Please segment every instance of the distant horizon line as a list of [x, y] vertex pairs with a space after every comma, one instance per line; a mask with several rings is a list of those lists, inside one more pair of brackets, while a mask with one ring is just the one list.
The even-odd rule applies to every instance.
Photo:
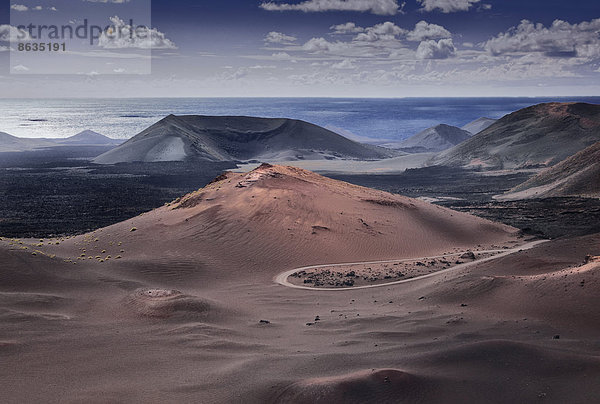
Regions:
[[494, 99], [527, 99], [554, 98], [558, 99], [571, 98], [600, 98], [600, 95], [543, 95], [527, 96], [523, 95], [521, 96], [434, 96], [418, 97], [414, 96], [400, 97], [384, 97], [364, 96], [360, 97], [346, 96], [317, 96], [313, 97], [307, 96], [189, 96], [181, 97], [159, 96], [121, 97], [0, 97], [1, 101], [20, 100], [115, 100], [138, 99], [376, 99], [386, 100], [413, 99], [471, 99], [475, 98]]

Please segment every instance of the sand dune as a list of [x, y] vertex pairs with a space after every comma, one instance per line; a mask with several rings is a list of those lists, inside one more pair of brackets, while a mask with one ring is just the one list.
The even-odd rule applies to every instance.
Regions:
[[[141, 253], [144, 246], [165, 243], [165, 247], [194, 258], [202, 248], [209, 256], [220, 250], [227, 250], [229, 259], [242, 261], [258, 250], [274, 266], [283, 266], [309, 258], [308, 264], [315, 263], [339, 262], [340, 258], [357, 260], [407, 258], [445, 252], [452, 248], [466, 248], [515, 240], [516, 229], [446, 209], [417, 200], [332, 180], [299, 168], [263, 165], [248, 173], [228, 173], [199, 191], [185, 196], [170, 205], [106, 229], [114, 239], [135, 238]], [[196, 247], [191, 248], [187, 245], [192, 241]], [[137, 231], [131, 234], [130, 229], [135, 227]], [[259, 268], [262, 273], [269, 268]]]
[[413, 402], [422, 400], [424, 395], [430, 395], [433, 382], [429, 383], [421, 378], [395, 369], [370, 369], [364, 371], [346, 375], [309, 379], [298, 382], [286, 388], [274, 401], [282, 403], [299, 403], [303, 402], [310, 403], [376, 403]]
[[505, 194], [497, 196], [496, 199], [507, 200], [537, 198], [571, 196], [593, 197], [600, 198], [600, 141], [572, 156], [552, 167], [538, 174], [522, 184], [512, 189]]
[[600, 256], [600, 235], [549, 241], [533, 248], [408, 283], [376, 288], [332, 292], [291, 289], [272, 282], [275, 274], [304, 265], [433, 255], [482, 247], [508, 248], [525, 242], [512, 228], [411, 199], [327, 179], [300, 169], [266, 165], [248, 173], [226, 173], [204, 188], [163, 207], [119, 224], [75, 237], [46, 240], [0, 239], [0, 358], [0, 385], [4, 402], [179, 402], [183, 403], [356, 402], [394, 403], [399, 402], [593, 402], [600, 393], [600, 350], [596, 343], [598, 332], [598, 265], [595, 256]]
[[600, 105], [577, 103], [550, 103], [536, 105], [512, 113], [502, 118], [489, 127], [463, 143], [439, 154], [432, 162], [439, 165], [476, 166], [493, 169], [504, 169], [551, 166], [580, 151], [600, 140]]
[[393, 152], [382, 148], [358, 143], [321, 127], [300, 120], [217, 116], [178, 116], [170, 115], [143, 131], [119, 147], [96, 158], [95, 162], [102, 164], [139, 161], [149, 162], [162, 161], [182, 161], [188, 159], [198, 159], [212, 161], [254, 160], [271, 161], [337, 159], [379, 159], [394, 156]]

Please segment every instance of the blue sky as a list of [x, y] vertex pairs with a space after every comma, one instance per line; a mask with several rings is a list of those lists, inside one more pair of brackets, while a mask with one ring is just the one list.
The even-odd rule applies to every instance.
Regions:
[[105, 40], [90, 49], [79, 49], [76, 43], [68, 42], [69, 52], [41, 62], [37, 55], [19, 53], [5, 35], [10, 24], [40, 16], [50, 19], [59, 17], [66, 0], [14, 0], [0, 8], [0, 64], [0, 86], [4, 97], [93, 96], [345, 96], [354, 97], [597, 95], [600, 89], [600, 7], [596, 1], [526, 0], [302, 0], [225, 0], [213, 1], [171, 0], [67, 0], [81, 4], [108, 24], [107, 15], [115, 15], [126, 28], [129, 17], [144, 21], [144, 8], [152, 7], [151, 42]]

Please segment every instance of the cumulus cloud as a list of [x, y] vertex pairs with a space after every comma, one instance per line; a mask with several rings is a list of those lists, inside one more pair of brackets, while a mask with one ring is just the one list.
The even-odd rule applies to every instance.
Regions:
[[348, 22], [344, 24], [334, 25], [329, 28], [333, 31], [333, 34], [353, 34], [363, 32], [366, 30], [352, 22]]
[[318, 54], [348, 58], [379, 58], [383, 62], [394, 59], [416, 59], [416, 52], [410, 42], [422, 43], [418, 58], [427, 59], [444, 59], [454, 54], [455, 49], [451, 39], [452, 35], [447, 29], [442, 26], [421, 21], [416, 24], [413, 30], [407, 30], [390, 21], [388, 21], [369, 27], [360, 27], [352, 22], [331, 26], [334, 34], [356, 34], [350, 39], [331, 41], [321, 37], [312, 38], [300, 47], [288, 48], [292, 51], [304, 51], [314, 54]]
[[17, 27], [6, 24], [0, 24], [0, 42], [12, 42], [23, 41], [27, 41], [31, 40], [30, 36], [28, 32], [17, 28]]
[[419, 21], [415, 26], [414, 30], [410, 31], [407, 35], [407, 40], [418, 42], [426, 40], [441, 39], [451, 38], [452, 34], [446, 29], [442, 26], [436, 24], [432, 24], [425, 21]]
[[291, 55], [285, 52], [279, 52], [271, 55], [272, 58], [278, 60], [290, 60], [292, 59]]
[[438, 10], [444, 13], [448, 13], [462, 11], [468, 11], [475, 3], [479, 3], [481, 0], [416, 0], [423, 5], [421, 10], [429, 12], [431, 11]]
[[291, 43], [296, 41], [297, 39], [296, 37], [278, 32], [272, 31], [267, 34], [264, 40], [265, 42], [270, 43]]
[[302, 49], [309, 52], [322, 52], [331, 51], [335, 45], [322, 37], [312, 38], [303, 45], [302, 44]]
[[417, 49], [416, 54], [417, 58], [422, 59], [446, 59], [453, 55], [454, 55], [455, 49], [452, 39], [442, 39], [438, 41], [430, 40], [422, 41], [419, 45]]
[[381, 40], [394, 40], [398, 36], [406, 34], [408, 31], [399, 27], [392, 22], [388, 21], [365, 29], [363, 33], [359, 33], [355, 38], [356, 41], [369, 42], [373, 42]]
[[19, 72], [25, 72], [30, 70], [29, 68], [23, 65], [15, 65], [17, 66], [13, 66], [13, 70]]
[[271, 1], [262, 3], [260, 7], [265, 10], [272, 11], [292, 11], [315, 12], [338, 11], [345, 11], [368, 12], [379, 15], [395, 15], [399, 13], [403, 13], [402, 9], [405, 4], [399, 5], [397, 0], [307, 0], [296, 4], [286, 3], [276, 3]]
[[496, 56], [506, 54], [527, 53], [535, 52], [554, 57], [586, 57], [591, 58], [600, 57], [600, 18], [574, 25], [561, 20], [555, 20], [550, 27], [545, 27], [541, 24], [536, 24], [524, 19], [519, 25], [508, 30], [487, 41], [484, 46], [489, 53]]
[[110, 18], [112, 25], [100, 35], [99, 42], [100, 47], [108, 49], [123, 49], [127, 48], [148, 49], [176, 49], [177, 47], [172, 41], [166, 38], [165, 34], [158, 31], [157, 29], [144, 27], [138, 27], [134, 28], [126, 23], [117, 16]]
[[342, 70], [349, 70], [356, 69], [356, 67], [353, 61], [348, 59], [344, 59], [344, 60], [338, 63], [334, 63], [331, 67], [335, 69]]
[[[29, 7], [25, 5], [17, 4], [12, 4], [10, 8], [14, 11], [20, 12], [31, 11], [43, 11], [43, 6], [39, 5], [33, 7]], [[56, 7], [52, 6], [51, 7], [47, 7], [48, 10], [53, 11], [57, 11]]]
[[255, 70], [275, 69], [277, 68], [277, 67], [273, 65], [252, 65], [254, 66], [249, 66], [248, 69]]
[[29, 9], [27, 6], [18, 4], [12, 4], [10, 8], [15, 11], [21, 12], [28, 11]]

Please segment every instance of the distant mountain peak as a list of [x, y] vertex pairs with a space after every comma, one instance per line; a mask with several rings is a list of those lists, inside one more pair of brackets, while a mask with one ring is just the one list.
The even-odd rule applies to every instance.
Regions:
[[463, 143], [436, 156], [432, 162], [438, 165], [463, 166], [473, 167], [477, 166], [489, 169], [503, 169], [545, 167], [551, 166], [600, 140], [600, 105], [581, 103], [566, 103], [552, 102], [528, 107], [506, 115], [490, 126]]
[[118, 144], [123, 142], [121, 140], [113, 139], [91, 130], [85, 130], [77, 134], [60, 140], [60, 143], [74, 144], [99, 145], [105, 145]]
[[385, 144], [383, 146], [411, 153], [432, 152], [439, 152], [445, 150], [463, 142], [471, 137], [471, 133], [459, 128], [445, 124], [438, 124], [438, 125], [428, 128], [401, 142]]
[[498, 120], [485, 117], [481, 117], [463, 126], [461, 129], [468, 131], [474, 135], [486, 129], [495, 123]]

